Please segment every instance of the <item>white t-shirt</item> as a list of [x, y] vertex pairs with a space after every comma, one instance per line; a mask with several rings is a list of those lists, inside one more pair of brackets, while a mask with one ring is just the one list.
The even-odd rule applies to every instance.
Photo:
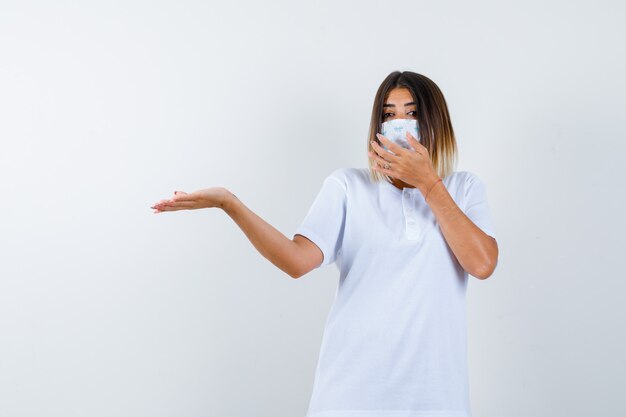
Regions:
[[[369, 168], [338, 168], [327, 177], [303, 221], [294, 234], [304, 235], [320, 248], [324, 256], [321, 266], [335, 262], [340, 272], [336, 295], [326, 321], [307, 417], [471, 417], [466, 352], [466, 307], [465, 298], [468, 276], [447, 244], [434, 215], [417, 188], [399, 189], [387, 181], [374, 182], [369, 178]], [[461, 210], [483, 231], [496, 238], [486, 198], [485, 184], [474, 174], [467, 171], [457, 171], [443, 178], [443, 183]]]

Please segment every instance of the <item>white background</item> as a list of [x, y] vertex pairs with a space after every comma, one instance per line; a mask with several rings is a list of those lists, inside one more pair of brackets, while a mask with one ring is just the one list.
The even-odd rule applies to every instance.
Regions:
[[295, 281], [260, 255], [233, 221], [220, 209], [154, 214], [149, 206], [175, 191], [221, 186], [229, 188], [251, 209], [291, 239], [327, 175], [338, 166], [367, 167], [366, 140], [374, 94], [385, 76], [394, 70], [419, 72], [434, 80], [446, 96], [459, 146], [459, 170], [473, 171], [485, 182], [501, 249], [498, 268], [487, 281], [469, 277], [468, 320], [471, 399], [474, 417], [624, 416], [623, 377], [626, 370], [624, 249], [626, 66], [624, 50], [626, 7], [622, 1], [384, 1], [248, 2], [161, 1], [39, 2], [4, 0], [0, 10], [0, 417], [142, 416], [305, 416], [325, 319], [334, 296], [339, 271], [332, 264]]

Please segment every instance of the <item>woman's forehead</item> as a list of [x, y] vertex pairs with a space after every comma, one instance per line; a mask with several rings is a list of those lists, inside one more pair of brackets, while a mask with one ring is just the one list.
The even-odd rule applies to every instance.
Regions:
[[387, 97], [386, 102], [407, 100], [407, 102], [410, 102], [414, 100], [412, 100], [412, 96], [409, 90], [405, 88], [397, 88], [395, 89], [390, 91]]

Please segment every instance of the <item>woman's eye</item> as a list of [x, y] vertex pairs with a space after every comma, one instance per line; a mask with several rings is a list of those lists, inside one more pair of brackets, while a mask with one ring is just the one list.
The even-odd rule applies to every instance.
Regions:
[[[387, 118], [388, 117], [393, 116], [393, 113], [385, 113], [383, 117], [383, 118]], [[414, 110], [415, 111], [411, 111], [407, 114], [411, 114], [412, 113], [415, 117], [416, 115], [416, 111]]]

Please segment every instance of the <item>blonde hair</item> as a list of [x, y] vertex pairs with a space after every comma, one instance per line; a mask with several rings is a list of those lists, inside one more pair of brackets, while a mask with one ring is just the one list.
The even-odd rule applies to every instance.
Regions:
[[[393, 88], [404, 88], [408, 89], [417, 105], [417, 116], [418, 126], [421, 142], [428, 150], [430, 158], [438, 175], [443, 179], [454, 171], [457, 160], [457, 145], [446, 102], [441, 90], [433, 81], [423, 75], [408, 71], [394, 71], [387, 76], [378, 89], [374, 101], [367, 143], [367, 151], [376, 154], [369, 141], [376, 141], [379, 145], [381, 144], [375, 134], [381, 132], [383, 120], [385, 101]], [[376, 163], [373, 159], [368, 157], [368, 161], [371, 180], [375, 182], [385, 180], [390, 181], [390, 177], [374, 170]]]

